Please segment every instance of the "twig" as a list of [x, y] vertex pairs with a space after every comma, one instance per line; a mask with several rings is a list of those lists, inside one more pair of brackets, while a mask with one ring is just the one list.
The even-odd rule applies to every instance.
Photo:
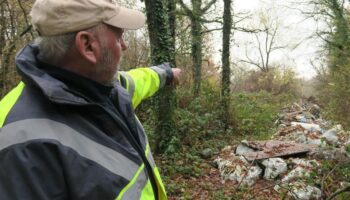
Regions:
[[[28, 25], [30, 26], [27, 26], [25, 30], [21, 32], [19, 36], [21, 37], [30, 31], [31, 31], [32, 27], [32, 25]], [[32, 33], [31, 34], [32, 36]]]
[[322, 176], [321, 185], [321, 190], [324, 191], [324, 187], [325, 181], [333, 172], [337, 167], [339, 164], [339, 162], [337, 163], [336, 164], [323, 178]]
[[236, 187], [235, 186], [234, 193], [236, 193], [241, 184], [248, 174], [253, 165], [253, 164], [255, 161], [258, 155], [256, 155], [252, 162], [251, 162], [249, 167], [247, 171], [247, 173], [245, 173], [243, 177]]
[[325, 200], [331, 200], [337, 196], [338, 195], [345, 192], [350, 192], [350, 185], [345, 186], [344, 188], [340, 189], [335, 192], [328, 198]]
[[24, 34], [20, 36], [22, 36], [27, 32], [31, 31], [30, 32], [30, 36], [31, 34], [32, 39], [34, 39], [34, 36], [31, 30], [31, 26], [28, 21], [28, 16], [25, 9], [22, 4], [21, 0], [19, 0], [17, 1], [23, 13], [23, 16], [26, 24], [28, 28], [26, 29], [25, 33], [22, 33]]

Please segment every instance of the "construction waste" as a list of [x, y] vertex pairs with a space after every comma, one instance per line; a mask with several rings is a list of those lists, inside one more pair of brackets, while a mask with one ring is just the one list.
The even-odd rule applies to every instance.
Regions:
[[287, 194], [291, 198], [303, 200], [318, 199], [322, 199], [322, 193], [320, 185], [311, 181], [316, 179], [321, 166], [320, 160], [337, 160], [350, 164], [350, 132], [344, 131], [341, 125], [334, 125], [329, 121], [322, 119], [320, 107], [316, 104], [305, 101], [301, 104], [295, 103], [290, 107], [283, 109], [282, 113], [278, 116], [278, 120], [275, 122], [278, 127], [278, 131], [268, 141], [241, 141], [241, 143], [235, 146], [228, 146], [223, 149], [214, 161], [220, 172], [222, 179], [226, 180], [235, 181], [239, 187], [253, 186], [259, 178], [268, 181], [275, 181], [274, 190], [279, 193]]

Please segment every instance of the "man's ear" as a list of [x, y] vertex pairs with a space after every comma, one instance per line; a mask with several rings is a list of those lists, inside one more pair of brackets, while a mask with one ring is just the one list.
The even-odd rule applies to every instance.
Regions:
[[100, 46], [99, 42], [95, 36], [91, 33], [86, 31], [81, 31], [77, 33], [75, 37], [75, 43], [77, 50], [83, 59], [84, 59], [92, 64], [96, 64], [98, 60], [98, 56], [100, 55]]

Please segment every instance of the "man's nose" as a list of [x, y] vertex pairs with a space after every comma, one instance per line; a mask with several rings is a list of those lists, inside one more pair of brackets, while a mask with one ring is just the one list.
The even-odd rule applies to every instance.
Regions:
[[125, 51], [128, 47], [125, 41], [124, 40], [123, 38], [121, 42], [122, 51]]

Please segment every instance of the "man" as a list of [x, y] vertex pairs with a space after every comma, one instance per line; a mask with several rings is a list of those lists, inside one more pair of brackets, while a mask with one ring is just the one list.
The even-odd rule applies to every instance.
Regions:
[[31, 10], [32, 23], [40, 36], [34, 44], [27, 45], [16, 55], [16, 65], [23, 81], [0, 101], [0, 200], [24, 199], [29, 200], [69, 199], [73, 200], [86, 199], [102, 200], [117, 199], [166, 199], [166, 193], [157, 168], [152, 157], [144, 130], [134, 113], [134, 108], [144, 99], [154, 94], [158, 89], [166, 84], [171, 84], [179, 78], [180, 70], [171, 68], [166, 64], [149, 68], [142, 68], [120, 73], [115, 79], [122, 52], [128, 48], [123, 40], [123, 29], [138, 29], [144, 24], [144, 17], [142, 13], [115, 5], [105, 0], [37, 0]]

